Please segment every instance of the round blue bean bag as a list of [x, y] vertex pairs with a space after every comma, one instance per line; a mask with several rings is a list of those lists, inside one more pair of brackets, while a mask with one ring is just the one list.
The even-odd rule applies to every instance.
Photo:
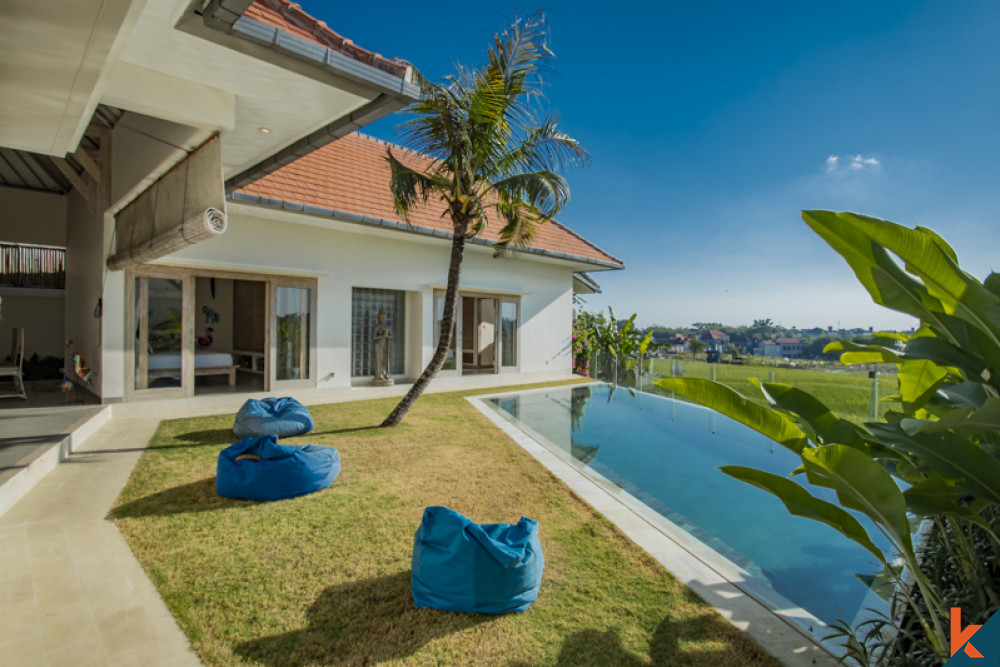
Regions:
[[236, 416], [233, 427], [234, 434], [241, 439], [273, 434], [283, 438], [306, 433], [313, 429], [314, 422], [308, 409], [294, 398], [287, 397], [277, 398], [272, 397], [263, 399], [248, 399], [240, 409]]
[[447, 507], [434, 506], [425, 508], [421, 524], [416, 533], [412, 557], [411, 591], [416, 606], [461, 612], [495, 614], [526, 611], [536, 599], [541, 582], [544, 563], [537, 522], [523, 516], [517, 524], [477, 524]]
[[239, 441], [221, 451], [218, 458], [216, 484], [217, 493], [223, 497], [264, 501], [285, 499], [313, 492], [329, 486], [339, 474], [341, 467], [339, 452], [332, 448], [314, 445], [288, 446], [278, 444], [276, 436], [273, 434]]

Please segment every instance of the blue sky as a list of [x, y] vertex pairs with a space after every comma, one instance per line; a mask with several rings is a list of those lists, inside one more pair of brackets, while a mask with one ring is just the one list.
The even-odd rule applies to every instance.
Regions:
[[[738, 326], [766, 316], [786, 326], [909, 328], [914, 320], [873, 305], [845, 263], [802, 223], [799, 210], [813, 208], [856, 211], [910, 225], [935, 228], [956, 249], [963, 267], [980, 279], [1000, 264], [1000, 166], [1000, 4], [994, 0], [910, 2], [671, 2], [545, 2], [555, 60], [549, 93], [550, 106], [562, 117], [561, 127], [589, 150], [593, 164], [567, 174], [573, 199], [558, 218], [626, 263], [625, 272], [595, 272], [605, 291], [588, 299], [586, 309], [613, 307], [619, 317], [638, 312], [638, 323], [683, 326], [711, 320]], [[532, 14], [539, 5], [511, 3], [335, 3], [304, 0], [303, 8], [364, 48], [407, 59], [433, 80], [452, 72], [454, 63], [481, 64], [492, 35], [514, 17]], [[369, 126], [365, 132], [395, 141], [396, 116]]]

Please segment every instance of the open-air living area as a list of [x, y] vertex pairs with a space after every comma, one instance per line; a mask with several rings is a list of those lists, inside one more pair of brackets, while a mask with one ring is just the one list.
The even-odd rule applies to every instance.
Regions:
[[[0, 593], [0, 665], [552, 665], [703, 666], [942, 665], [951, 655], [996, 659], [1000, 601], [1000, 279], [966, 274], [953, 247], [928, 226], [938, 209], [921, 204], [914, 229], [862, 214], [805, 207], [885, 204], [904, 181], [910, 194], [940, 189], [914, 180], [932, 161], [896, 146], [881, 153], [830, 154], [853, 135], [819, 112], [815, 82], [839, 81], [844, 34], [894, 67], [915, 33], [943, 24], [934, 1], [882, 14], [849, 6], [743, 16], [737, 2], [717, 16], [695, 3], [630, 4], [598, 11], [559, 0], [551, 13], [512, 6], [497, 29], [497, 7], [438, 8], [268, 0], [14, 0], [0, 4]], [[850, 42], [845, 100], [888, 89], [896, 75], [871, 83]], [[865, 294], [896, 319], [882, 327], [839, 320], [870, 315], [856, 299]], [[820, 256], [832, 248], [862, 285], [842, 286]], [[776, 214], [789, 200], [827, 248]], [[980, 2], [955, 7], [967, 33]], [[787, 321], [802, 312], [829, 320], [800, 327]], [[809, 108], [815, 128], [779, 110]], [[566, 80], [559, 80], [554, 51], [566, 49]], [[754, 324], [731, 326], [716, 319], [749, 314]], [[974, 245], [989, 247], [992, 231], [978, 230]], [[860, 134], [889, 143], [893, 131]]]

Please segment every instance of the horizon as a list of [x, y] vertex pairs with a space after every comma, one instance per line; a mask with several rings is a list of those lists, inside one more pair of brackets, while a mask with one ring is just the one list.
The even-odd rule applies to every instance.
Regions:
[[[675, 327], [719, 319], [735, 322], [769, 318], [783, 326], [909, 330], [917, 319], [874, 305], [845, 262], [800, 220], [801, 209], [850, 211], [935, 230], [956, 249], [965, 271], [983, 281], [994, 265], [993, 251], [1000, 246], [1000, 194], [996, 187], [1000, 133], [994, 115], [1000, 104], [1000, 39], [1000, 4], [982, 0], [867, 3], [855, 0], [825, 6], [784, 1], [762, 7], [735, 2], [707, 5], [684, 3], [592, 5], [562, 0], [545, 3], [555, 61], [547, 79], [549, 107], [561, 117], [560, 127], [591, 153], [591, 166], [567, 173], [572, 199], [557, 219], [626, 264], [624, 272], [592, 271], [604, 294], [587, 296], [587, 309], [638, 315], [637, 322]], [[530, 16], [536, 6], [524, 3], [472, 7], [446, 2], [431, 13], [409, 4], [365, 5], [332, 8], [314, 0], [305, 0], [303, 8], [364, 48], [407, 60], [433, 81], [453, 72], [456, 61], [471, 67], [484, 61], [489, 40], [515, 16]], [[398, 143], [395, 127], [406, 118], [396, 114], [360, 129], [374, 137]], [[426, 37], [448, 34], [447, 42]]]

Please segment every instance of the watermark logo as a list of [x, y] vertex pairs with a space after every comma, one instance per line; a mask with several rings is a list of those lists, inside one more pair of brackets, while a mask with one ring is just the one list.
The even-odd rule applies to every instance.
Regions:
[[961, 667], [965, 665], [975, 665], [979, 667], [987, 667], [1000, 666], [1000, 612], [996, 613], [983, 625], [971, 624], [963, 628], [960, 608], [952, 607], [950, 611], [950, 649], [951, 657], [946, 664], [947, 667]]
[[963, 630], [961, 627], [961, 609], [953, 607], [950, 610], [950, 633], [951, 655], [953, 656], [960, 650], [964, 650], [965, 654], [972, 658], [985, 658], [975, 647], [970, 641], [975, 634], [982, 626], [971, 624]]

